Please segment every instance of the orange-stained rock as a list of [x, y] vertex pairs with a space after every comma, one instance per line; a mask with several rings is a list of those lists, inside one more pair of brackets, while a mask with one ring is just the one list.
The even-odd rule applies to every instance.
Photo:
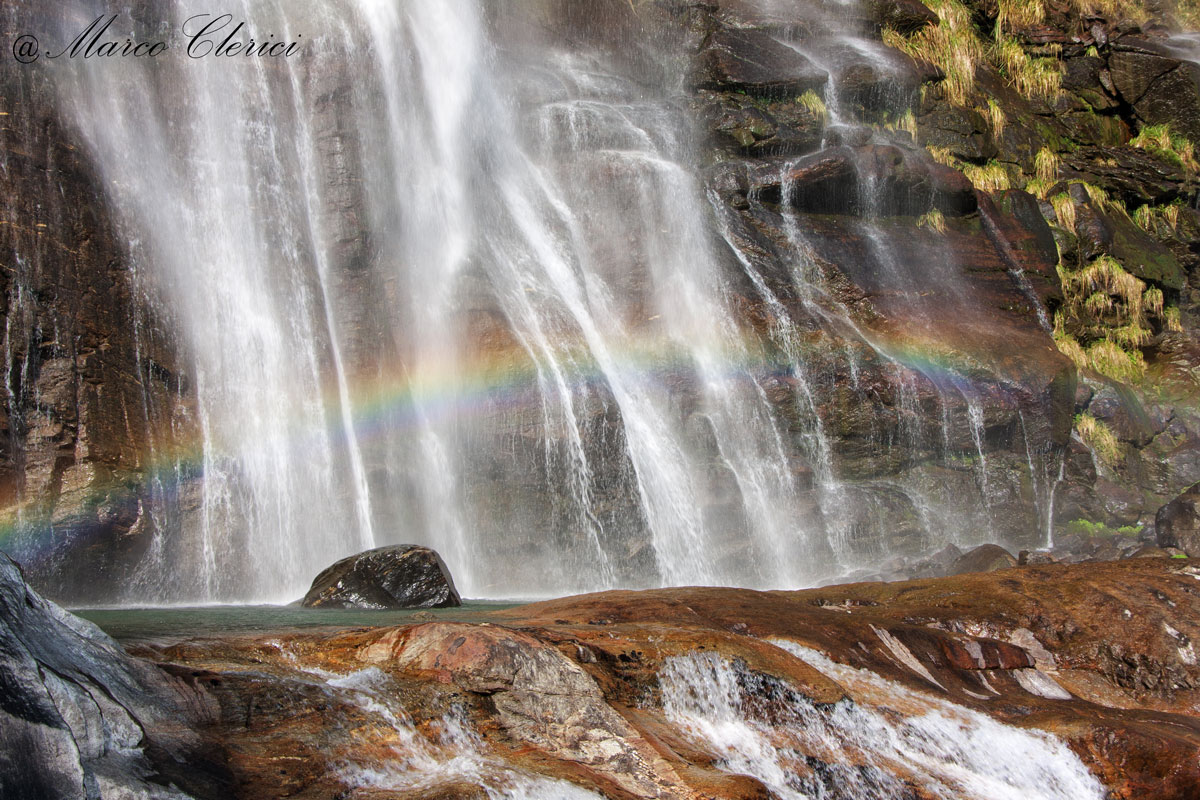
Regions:
[[[670, 722], [663, 709], [658, 675], [667, 658], [694, 653], [715, 652], [746, 674], [789, 686], [820, 708], [849, 696], [857, 703], [904, 706], [884, 689], [850, 691], [771, 641], [784, 638], [934, 698], [945, 699], [1018, 727], [1043, 729], [1063, 738], [1117, 799], [1189, 800], [1200, 779], [1200, 672], [1192, 643], [1200, 634], [1200, 569], [1183, 559], [1135, 559], [1120, 562], [1043, 565], [903, 583], [836, 586], [795, 593], [699, 588], [606, 592], [480, 614], [475, 622], [434, 622], [399, 627], [233, 637], [140, 647], [141, 654], [173, 663], [176, 674], [191, 666], [196, 686], [221, 702], [222, 715], [209, 732], [224, 746], [243, 798], [324, 797], [346, 791], [342, 765], [357, 758], [386, 763], [407, 745], [390, 725], [326, 689], [313, 676], [369, 677], [377, 703], [389, 698], [402, 705], [417, 738], [437, 746], [449, 718], [464, 719], [488, 765], [576, 784], [610, 798], [711, 797], [761, 800], [769, 794], [756, 780], [722, 772], [718, 757]], [[462, 776], [436, 774], [418, 788], [349, 791], [349, 799], [456, 797]], [[778, 700], [763, 698], [768, 715]]]

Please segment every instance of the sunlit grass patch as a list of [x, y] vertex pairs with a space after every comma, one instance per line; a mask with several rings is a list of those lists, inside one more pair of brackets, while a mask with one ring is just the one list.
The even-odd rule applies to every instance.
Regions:
[[1119, 463], [1122, 454], [1119, 440], [1110, 428], [1102, 421], [1087, 413], [1083, 413], [1076, 416], [1074, 420], [1074, 426], [1081, 439], [1105, 465], [1111, 467]]
[[1000, 191], [1011, 188], [1011, 177], [1007, 169], [997, 161], [989, 161], [986, 165], [974, 165], [968, 164], [961, 167], [962, 171], [976, 188], [983, 191], [992, 192]]
[[945, 232], [946, 228], [945, 218], [942, 212], [936, 208], [918, 217], [917, 225], [940, 233]]

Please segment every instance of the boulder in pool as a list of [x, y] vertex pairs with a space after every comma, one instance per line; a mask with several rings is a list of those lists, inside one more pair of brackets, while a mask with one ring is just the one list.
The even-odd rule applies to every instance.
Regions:
[[432, 549], [414, 545], [396, 545], [373, 549], [338, 561], [317, 576], [301, 604], [308, 608], [379, 609], [434, 608], [461, 606], [461, 602], [448, 569], [439, 555]]

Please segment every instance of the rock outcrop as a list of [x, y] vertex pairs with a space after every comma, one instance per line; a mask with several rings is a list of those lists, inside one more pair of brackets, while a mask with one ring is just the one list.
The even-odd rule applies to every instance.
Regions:
[[[831, 749], [786, 733], [800, 711], [805, 725], [825, 725], [822, 708], [854, 715], [882, 707], [886, 726], [933, 707], [956, 716], [976, 712], [1016, 729], [1048, 731], [1065, 742], [1114, 800], [1186, 800], [1200, 783], [1200, 671], [1193, 645], [1200, 633], [1196, 585], [1200, 572], [1189, 560], [1133, 559], [1118, 563], [1037, 566], [905, 583], [837, 586], [800, 592], [762, 592], [709, 588], [616, 592], [567, 598], [482, 615], [474, 621], [317, 633], [271, 631], [270, 636], [145, 642], [135, 652], [194, 672], [198, 685], [220, 701], [221, 713], [204, 731], [225, 743], [240, 797], [324, 796], [418, 798], [453, 796], [462, 784], [511, 785], [513, 780], [560, 780], [611, 798], [764, 798], [767, 775], [751, 778], [753, 753], [743, 750], [738, 768], [722, 769], [721, 748], [749, 730], [796, 755], [797, 781], [832, 776], [828, 797], [856, 797], [837, 778], [849, 741]], [[692, 690], [694, 703], [713, 702], [723, 726], [710, 732], [681, 723], [677, 706]], [[668, 677], [690, 667], [729, 682], [667, 695]], [[871, 763], [877, 781], [906, 780], [914, 797], [926, 797], [901, 765]], [[749, 688], [741, 706], [722, 706], [721, 692], [734, 692], [740, 680]], [[399, 773], [385, 767], [399, 758], [409, 766]], [[571, 796], [561, 783], [550, 796]]]
[[1200, 484], [1196, 484], [1160, 509], [1155, 516], [1155, 529], [1158, 546], [1164, 548], [1177, 548], [1194, 557], [1200, 557]]
[[117, 797], [146, 800], [188, 800], [194, 790], [209, 798], [225, 790], [223, 767], [189, 725], [192, 721], [212, 723], [215, 709], [183, 679], [174, 678], [151, 664], [132, 658], [99, 629], [47, 601], [26, 585], [18, 565], [0, 552], [0, 795], [25, 800], [106, 800]]
[[448, 569], [438, 554], [429, 548], [412, 545], [396, 545], [373, 549], [338, 561], [320, 573], [303, 599], [302, 606], [313, 608], [353, 608], [376, 609], [436, 608], [459, 606], [461, 602]]
[[949, 574], [959, 574], [981, 572], [991, 572], [999, 569], [1003, 569], [1017, 565], [1017, 560], [1005, 549], [997, 545], [985, 544], [971, 550], [963, 554], [951, 565]]

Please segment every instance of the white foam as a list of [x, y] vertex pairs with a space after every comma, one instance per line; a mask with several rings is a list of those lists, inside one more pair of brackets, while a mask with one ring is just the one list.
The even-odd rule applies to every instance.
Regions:
[[910, 797], [912, 784], [930, 795], [948, 800], [1102, 800], [1105, 790], [1064, 742], [1047, 733], [1016, 728], [956, 704], [889, 682], [870, 672], [839, 665], [817, 652], [783, 640], [774, 643], [843, 685], [851, 696], [834, 704], [820, 706], [782, 681], [749, 672], [744, 666], [710, 653], [669, 658], [660, 676], [666, 716], [696, 742], [718, 754], [723, 770], [755, 776], [781, 799], [886, 800]]

